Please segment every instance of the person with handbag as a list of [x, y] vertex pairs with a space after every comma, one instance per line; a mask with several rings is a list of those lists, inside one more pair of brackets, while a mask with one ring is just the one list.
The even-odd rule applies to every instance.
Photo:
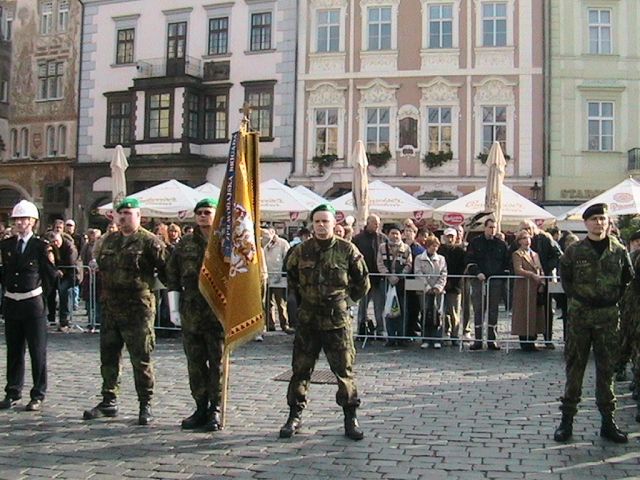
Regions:
[[512, 253], [512, 261], [515, 275], [522, 278], [516, 278], [514, 282], [513, 293], [512, 324], [512, 334], [519, 337], [521, 349], [525, 351], [535, 351], [539, 349], [534, 345], [537, 335], [545, 332], [545, 310], [544, 306], [546, 302], [544, 273], [538, 254], [531, 247], [532, 237], [528, 230], [523, 229], [517, 234], [516, 239], [517, 250]]
[[440, 243], [436, 236], [430, 236], [425, 241], [426, 251], [416, 257], [414, 268], [415, 275], [422, 275], [425, 283], [423, 299], [423, 324], [422, 328], [423, 336], [432, 339], [423, 341], [421, 348], [428, 348], [431, 346], [435, 349], [439, 349], [443, 346], [440, 339], [442, 336], [442, 325], [440, 313], [440, 309], [447, 280], [447, 264], [445, 258], [441, 255], [437, 253]]
[[394, 287], [401, 306], [400, 315], [396, 316], [388, 316], [385, 320], [388, 340], [386, 346], [397, 346], [399, 341], [394, 338], [404, 335], [404, 324], [405, 320], [404, 316], [406, 308], [403, 308], [404, 300], [404, 277], [398, 276], [411, 273], [413, 263], [412, 258], [411, 249], [407, 244], [402, 241], [402, 226], [395, 224], [388, 229], [387, 235], [388, 239], [379, 245], [377, 257], [377, 265], [379, 273], [387, 275], [387, 289]]

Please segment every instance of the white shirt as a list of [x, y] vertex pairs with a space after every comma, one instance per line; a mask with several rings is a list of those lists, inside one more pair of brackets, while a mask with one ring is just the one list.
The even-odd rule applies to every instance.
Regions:
[[27, 243], [33, 235], [33, 231], [30, 231], [30, 232], [23, 236], [18, 235], [18, 243], [21, 239], [23, 242], [22, 249], [20, 253], [24, 253]]

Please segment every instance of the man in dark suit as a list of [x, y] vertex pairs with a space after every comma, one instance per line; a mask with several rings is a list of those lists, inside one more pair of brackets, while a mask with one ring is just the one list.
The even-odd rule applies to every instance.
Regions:
[[3, 265], [0, 273], [5, 289], [3, 307], [5, 322], [5, 335], [7, 347], [7, 384], [5, 388], [6, 397], [0, 403], [0, 409], [7, 409], [15, 405], [22, 395], [25, 369], [24, 355], [25, 345], [28, 345], [33, 379], [33, 387], [30, 393], [31, 400], [26, 407], [27, 411], [40, 411], [44, 399], [47, 385], [46, 346], [47, 339], [46, 292], [53, 284], [57, 274], [53, 263], [52, 252], [48, 243], [33, 234], [33, 229], [39, 217], [38, 211], [33, 203], [23, 200], [13, 208], [12, 215], [16, 236], [0, 241], [0, 257]]

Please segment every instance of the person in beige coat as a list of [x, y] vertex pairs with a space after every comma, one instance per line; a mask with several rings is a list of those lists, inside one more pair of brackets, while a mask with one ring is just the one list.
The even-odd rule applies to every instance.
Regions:
[[535, 340], [538, 334], [544, 333], [545, 323], [544, 305], [537, 301], [539, 293], [543, 294], [544, 280], [544, 275], [538, 254], [531, 249], [531, 234], [526, 230], [521, 230], [516, 237], [516, 241], [519, 248], [512, 254], [512, 259], [515, 275], [525, 278], [517, 278], [514, 283], [512, 317], [512, 334], [519, 337], [522, 350], [529, 351], [536, 351]]

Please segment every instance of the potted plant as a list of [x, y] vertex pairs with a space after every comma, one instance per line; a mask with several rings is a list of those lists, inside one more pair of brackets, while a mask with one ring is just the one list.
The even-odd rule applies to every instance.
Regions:
[[372, 152], [367, 153], [368, 163], [373, 166], [379, 168], [384, 167], [388, 162], [391, 158], [391, 153], [387, 147], [383, 147], [385, 148], [381, 151], [376, 153]]
[[428, 169], [432, 169], [441, 166], [448, 161], [452, 160], [453, 156], [453, 152], [441, 150], [437, 152], [430, 152], [426, 153], [422, 160], [425, 165]]
[[338, 158], [336, 154], [326, 154], [312, 157], [312, 161], [317, 167], [320, 172], [324, 174], [324, 169], [331, 166]]
[[[478, 154], [476, 158], [481, 161], [482, 164], [486, 164], [488, 157], [488, 153], [482, 152]], [[510, 160], [511, 158], [508, 154], [504, 153], [503, 155], [504, 155], [505, 160]]]

